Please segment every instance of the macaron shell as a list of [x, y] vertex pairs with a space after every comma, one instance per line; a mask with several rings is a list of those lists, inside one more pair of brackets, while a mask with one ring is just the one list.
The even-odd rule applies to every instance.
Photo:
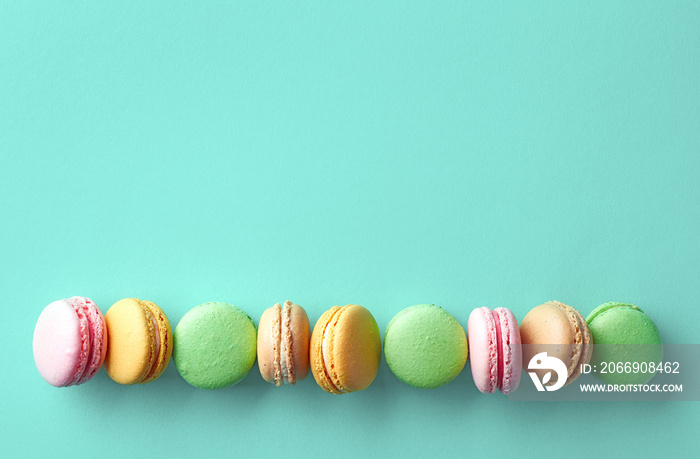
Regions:
[[33, 350], [36, 367], [44, 380], [55, 387], [65, 387], [78, 380], [84, 370], [88, 352], [88, 339], [85, 335], [88, 326], [87, 322], [80, 319], [72, 305], [65, 300], [60, 300], [51, 303], [44, 309], [38, 318], [33, 337]]
[[265, 310], [262, 315], [259, 322], [257, 338], [257, 357], [259, 370], [262, 377], [266, 382], [277, 384], [275, 380], [275, 361], [279, 359], [279, 350], [276, 345], [277, 339], [277, 335], [276, 331], [280, 329], [280, 306], [279, 303], [274, 306]]
[[[662, 339], [658, 329], [652, 320], [637, 306], [625, 303], [611, 302], [602, 305], [595, 309], [587, 318], [595, 346], [595, 354], [592, 359], [598, 366], [603, 362], [656, 362], [660, 362], [663, 356]], [[645, 384], [653, 377], [654, 373], [599, 373], [598, 376], [604, 381], [610, 384]]]
[[508, 394], [514, 391], [519, 387], [522, 371], [522, 350], [520, 332], [516, 318], [510, 310], [506, 308], [496, 308], [495, 311], [499, 318], [502, 340], [500, 351], [503, 356], [503, 374], [501, 378], [501, 393]]
[[107, 336], [105, 320], [102, 313], [95, 303], [88, 298], [76, 296], [65, 300], [72, 305], [74, 309], [82, 311], [88, 322], [90, 346], [85, 368], [82, 375], [76, 384], [81, 384], [90, 380], [95, 376], [102, 366], [105, 358], [107, 345]]
[[369, 311], [360, 305], [347, 305], [337, 312], [329, 330], [328, 350], [330, 371], [330, 377], [334, 386], [341, 392], [351, 392], [364, 390], [370, 385], [377, 375], [381, 358], [381, 342], [377, 323]]
[[173, 357], [176, 367], [183, 378], [193, 386], [205, 389], [218, 389], [236, 384], [248, 374], [254, 364], [256, 355], [257, 332], [254, 322], [244, 311], [230, 304], [219, 302], [210, 302], [198, 306], [192, 309], [181, 319], [174, 332], [174, 346]]
[[307, 378], [310, 369], [309, 356], [310, 334], [310, 323], [306, 312], [300, 305], [292, 304], [290, 314], [290, 321], [289, 326], [283, 329], [284, 334], [289, 334], [288, 338], [291, 342], [291, 358], [293, 370], [294, 382], [290, 381], [290, 385]]
[[[583, 335], [573, 308], [559, 302], [551, 301], [533, 308], [523, 319], [520, 326], [520, 333], [526, 361], [536, 354], [545, 351], [548, 355], [560, 359], [567, 367], [568, 376], [572, 374], [580, 359], [583, 340]], [[535, 370], [539, 377], [543, 378], [548, 370]], [[567, 383], [573, 380], [567, 377]], [[551, 385], [555, 381], [550, 381]]]
[[620, 302], [607, 302], [596, 307], [588, 316], [586, 320], [589, 324], [598, 316], [606, 312], [620, 307], [625, 308], [633, 309], [638, 311], [643, 312], [638, 306], [632, 304]]
[[388, 366], [397, 378], [405, 383], [418, 388], [436, 388], [448, 383], [459, 375], [467, 361], [468, 349], [466, 335], [463, 328], [449, 312], [435, 305], [423, 304], [412, 306], [401, 311], [389, 322], [384, 339], [384, 353]]
[[136, 384], [143, 381], [151, 369], [156, 359], [155, 350], [156, 333], [149, 308], [139, 300], [134, 298], [126, 298], [115, 303], [105, 314], [105, 320], [107, 325], [109, 345], [107, 351], [104, 365], [108, 375], [116, 382], [120, 384]]
[[342, 393], [333, 383], [326, 371], [326, 367], [323, 355], [323, 349], [324, 333], [336, 314], [342, 309], [338, 306], [334, 306], [322, 314], [315, 325], [311, 336], [310, 345], [310, 365], [312, 374], [318, 385], [326, 391], [334, 394], [338, 394]]
[[167, 317], [161, 308], [153, 302], [147, 301], [142, 302], [149, 310], [155, 320], [157, 327], [158, 338], [160, 344], [158, 353], [151, 369], [142, 382], [143, 383], [149, 383], [159, 378], [168, 366], [171, 358], [173, 347], [173, 339], [171, 326]]
[[614, 302], [601, 305], [592, 312], [588, 318], [594, 342], [598, 344], [662, 344], [662, 340], [658, 329], [653, 321], [637, 306], [623, 303]]
[[496, 340], [496, 335], [495, 324], [490, 308], [478, 308], [473, 310], [468, 320], [468, 329], [467, 333], [469, 349], [469, 358], [472, 377], [477, 388], [483, 393], [492, 393], [496, 391], [498, 380], [497, 376], [498, 354], [498, 348]]

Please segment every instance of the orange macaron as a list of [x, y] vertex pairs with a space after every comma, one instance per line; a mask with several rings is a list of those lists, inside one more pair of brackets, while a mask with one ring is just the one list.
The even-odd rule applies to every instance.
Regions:
[[326, 391], [335, 394], [349, 393], [366, 389], [374, 380], [378, 372], [381, 356], [381, 342], [377, 324], [371, 313], [362, 306], [350, 304], [342, 307], [334, 306], [321, 316], [313, 329], [310, 346], [310, 357], [311, 371], [318, 385]]

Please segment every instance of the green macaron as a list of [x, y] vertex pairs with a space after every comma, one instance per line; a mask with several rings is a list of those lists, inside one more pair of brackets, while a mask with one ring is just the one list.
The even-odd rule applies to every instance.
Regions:
[[173, 358], [178, 371], [187, 382], [196, 387], [207, 389], [217, 389], [230, 386], [242, 380], [251, 370], [256, 358], [256, 336], [257, 332], [254, 321], [244, 311], [230, 304], [219, 302], [210, 302], [192, 308], [180, 321], [173, 334], [174, 343]]
[[387, 364], [398, 379], [414, 387], [421, 388], [435, 388], [448, 383], [458, 376], [466, 363], [468, 352], [467, 339], [463, 328], [453, 316], [439, 306], [425, 304], [419, 304], [402, 310], [389, 322], [384, 339], [384, 352]]
[[591, 312], [587, 318], [594, 344], [593, 356], [591, 362], [595, 369], [595, 373], [605, 382], [609, 384], [645, 384], [653, 377], [654, 372], [650, 364], [659, 364], [663, 355], [662, 346], [662, 340], [658, 329], [652, 320], [637, 306], [630, 304], [618, 302], [609, 302], [601, 305]]

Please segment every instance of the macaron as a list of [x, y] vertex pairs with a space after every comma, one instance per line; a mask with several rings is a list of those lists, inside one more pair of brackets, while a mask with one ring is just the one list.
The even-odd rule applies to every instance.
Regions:
[[46, 306], [38, 318], [33, 337], [33, 353], [36, 366], [43, 379], [50, 384], [57, 387], [63, 387], [82, 384], [95, 376], [104, 363], [108, 339], [104, 317], [97, 305], [89, 298], [76, 296], [68, 299], [55, 301]]
[[231, 304], [220, 302], [208, 302], [195, 307], [185, 314], [176, 327], [174, 334], [174, 347], [173, 358], [180, 375], [190, 384], [201, 389], [218, 389], [231, 386], [239, 382], [250, 372], [256, 357], [256, 325], [247, 313]]
[[170, 360], [173, 349], [173, 338], [170, 324], [163, 310], [155, 303], [134, 298], [125, 298], [112, 305], [105, 315], [105, 319], [109, 336], [109, 344], [105, 361], [105, 368], [111, 379], [120, 384], [128, 385], [148, 383], [157, 379], [165, 370]]
[[371, 313], [362, 306], [350, 304], [342, 307], [334, 306], [323, 314], [316, 323], [312, 333], [310, 345], [310, 362], [312, 374], [318, 385], [326, 391], [335, 394], [349, 393], [366, 389], [376, 377], [381, 359], [381, 342], [377, 324]]
[[[595, 344], [593, 352], [592, 364], [596, 367], [596, 375], [605, 382], [612, 384], [646, 384], [654, 375], [656, 371], [625, 371], [624, 366], [629, 363], [628, 367], [633, 368], [634, 363], [647, 363], [640, 368], [648, 369], [653, 368], [649, 363], [660, 364], [663, 355], [662, 344], [662, 339], [658, 329], [654, 323], [641, 308], [632, 304], [617, 302], [609, 302], [599, 306], [590, 313], [587, 320]], [[607, 371], [603, 373], [603, 363], [607, 364]], [[616, 371], [620, 362], [623, 371]]]
[[[592, 339], [587, 323], [578, 311], [572, 307], [557, 301], [549, 301], [534, 308], [523, 318], [520, 327], [524, 361], [529, 363], [535, 355], [546, 352], [548, 358], [554, 357], [560, 360], [566, 368], [567, 374], [566, 385], [574, 381], [582, 373], [582, 365], [589, 363], [592, 351]], [[549, 368], [537, 368], [537, 362], [528, 366], [536, 372], [545, 385], [554, 385], [558, 383], [558, 374], [553, 378], [545, 381], [545, 378], [551, 378]]]
[[407, 308], [399, 312], [388, 324], [384, 338], [384, 353], [388, 366], [397, 378], [407, 384], [417, 388], [435, 388], [448, 383], [459, 375], [466, 363], [468, 354], [467, 338], [463, 328], [453, 316], [441, 307], [429, 304], [419, 304]]
[[522, 369], [522, 355], [521, 338], [517, 320], [509, 309], [500, 307], [492, 310], [487, 307], [482, 307], [473, 310], [468, 321], [468, 342], [470, 350], [470, 366], [473, 379], [476, 386], [483, 393], [493, 393], [499, 390], [505, 394], [515, 391], [519, 386]]
[[259, 322], [257, 341], [257, 354], [259, 370], [264, 380], [279, 386], [286, 384], [294, 385], [298, 382], [306, 378], [309, 372], [309, 358], [310, 326], [308, 316], [302, 307], [289, 301], [285, 301], [282, 306], [278, 303], [264, 311]]

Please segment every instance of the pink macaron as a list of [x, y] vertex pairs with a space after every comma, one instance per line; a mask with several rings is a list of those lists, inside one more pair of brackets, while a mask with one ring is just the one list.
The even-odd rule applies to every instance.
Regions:
[[107, 337], [105, 320], [101, 311], [93, 301], [87, 298], [78, 296], [67, 299], [55, 301], [48, 305], [40, 315], [35, 328], [33, 339], [33, 350], [35, 363], [40, 374], [51, 386], [62, 387], [81, 384], [91, 379], [99, 370], [104, 362], [107, 346]]
[[469, 317], [467, 335], [468, 339], [470, 367], [475, 384], [482, 393], [494, 393], [498, 389], [505, 394], [515, 391], [519, 385], [522, 368], [522, 350], [520, 332], [516, 318], [509, 309], [503, 308], [490, 309], [486, 307], [474, 309]]

